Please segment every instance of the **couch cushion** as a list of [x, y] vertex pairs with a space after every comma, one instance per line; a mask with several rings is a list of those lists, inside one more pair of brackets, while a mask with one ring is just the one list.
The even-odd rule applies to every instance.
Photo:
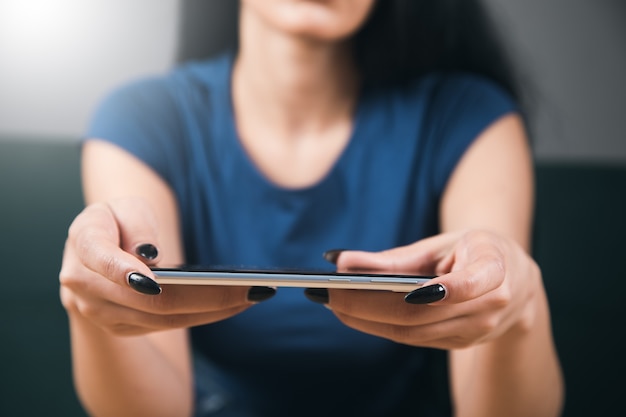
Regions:
[[566, 377], [567, 398], [565, 416], [626, 415], [626, 407], [621, 399], [623, 383], [619, 383], [626, 373], [626, 364], [621, 343], [616, 343], [623, 338], [626, 316], [626, 273], [624, 267], [626, 256], [626, 166], [605, 166], [584, 164], [544, 163], [537, 166], [537, 204], [534, 240], [534, 256], [541, 267], [552, 311], [554, 334]]
[[0, 383], [1, 393], [0, 416], [85, 416], [76, 398], [72, 383], [67, 318], [59, 300], [58, 277], [63, 245], [68, 225], [81, 208], [82, 202], [79, 181], [79, 146], [69, 141], [59, 143], [22, 141], [0, 141], [0, 256], [3, 265], [1, 298], [3, 341], [0, 345], [0, 356], [3, 362]]

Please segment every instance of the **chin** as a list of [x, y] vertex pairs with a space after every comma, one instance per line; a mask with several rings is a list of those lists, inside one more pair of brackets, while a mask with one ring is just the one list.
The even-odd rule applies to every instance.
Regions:
[[243, 4], [248, 6], [261, 16], [268, 23], [277, 29], [296, 36], [323, 41], [329, 41], [345, 39], [353, 34], [364, 24], [376, 0], [244, 0]]

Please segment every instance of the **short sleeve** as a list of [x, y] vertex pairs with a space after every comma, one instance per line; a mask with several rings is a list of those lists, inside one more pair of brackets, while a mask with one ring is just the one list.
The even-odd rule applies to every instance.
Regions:
[[168, 182], [172, 180], [173, 169], [182, 162], [181, 148], [182, 132], [179, 112], [169, 85], [165, 79], [153, 78], [132, 82], [113, 91], [98, 105], [86, 132], [85, 140], [94, 139], [104, 140], [114, 144], [134, 155], [153, 169]]
[[432, 104], [436, 117], [430, 118], [431, 136], [435, 159], [434, 188], [442, 192], [457, 164], [470, 145], [493, 123], [503, 116], [519, 110], [513, 97], [493, 82], [483, 77], [467, 74], [460, 74], [446, 77], [440, 81], [434, 91]]

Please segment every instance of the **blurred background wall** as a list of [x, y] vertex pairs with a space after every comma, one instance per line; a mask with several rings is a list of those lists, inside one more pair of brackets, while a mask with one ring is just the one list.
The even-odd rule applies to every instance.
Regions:
[[536, 154], [540, 158], [625, 163], [626, 157], [626, 2], [622, 0], [486, 0], [510, 37], [511, 44], [522, 71], [527, 74], [531, 99]]
[[[165, 71], [173, 60], [176, 40], [178, 0], [0, 0], [0, 138], [17, 138], [42, 140], [57, 139], [75, 140], [81, 134], [97, 100], [112, 87], [130, 78]], [[532, 126], [537, 158], [601, 161], [626, 163], [626, 5], [623, 0], [486, 0], [511, 38], [511, 43], [528, 83], [534, 115]]]
[[43, 140], [65, 138], [72, 141], [81, 134], [97, 100], [112, 87], [131, 78], [166, 70], [171, 63], [175, 47], [178, 0], [0, 0], [0, 137], [19, 137]]

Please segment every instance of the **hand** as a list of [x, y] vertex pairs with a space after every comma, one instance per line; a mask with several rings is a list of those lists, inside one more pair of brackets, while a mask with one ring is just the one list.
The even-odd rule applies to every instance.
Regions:
[[62, 302], [69, 314], [80, 314], [98, 326], [116, 335], [136, 335], [161, 330], [186, 327], [220, 321], [243, 311], [253, 305], [253, 301], [260, 301], [273, 295], [273, 289], [266, 288], [167, 285], [161, 289], [155, 281], [149, 265], [157, 263], [160, 259], [157, 247], [157, 227], [154, 214], [141, 199], [127, 198], [106, 204], [100, 203], [88, 206], [74, 221], [70, 227], [65, 247], [60, 277]]
[[463, 348], [495, 339], [514, 329], [528, 329], [533, 323], [536, 295], [542, 290], [540, 273], [536, 264], [516, 242], [488, 232], [456, 232], [435, 236], [410, 245], [376, 253], [353, 251], [342, 251], [337, 258], [338, 271], [381, 271], [395, 273], [433, 274], [438, 276], [428, 286], [406, 295], [397, 293], [354, 290], [330, 290], [328, 305], [342, 322], [355, 329], [405, 344], [446, 349]]

